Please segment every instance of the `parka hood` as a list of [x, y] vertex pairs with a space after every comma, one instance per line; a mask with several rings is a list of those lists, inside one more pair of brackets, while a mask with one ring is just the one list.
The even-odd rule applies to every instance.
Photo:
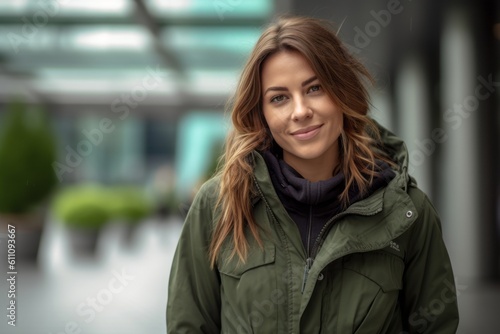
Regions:
[[403, 140], [390, 131], [386, 128], [374, 120], [374, 124], [375, 123], [380, 134], [380, 138], [382, 145], [381, 149], [398, 167], [397, 175], [395, 181], [399, 183], [397, 184], [405, 189], [410, 182], [416, 184], [415, 180], [410, 176], [408, 172], [409, 166], [409, 155], [407, 147]]

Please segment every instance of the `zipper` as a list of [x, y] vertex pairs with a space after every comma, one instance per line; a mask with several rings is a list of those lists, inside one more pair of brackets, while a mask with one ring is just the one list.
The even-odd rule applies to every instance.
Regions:
[[[302, 288], [301, 292], [303, 293], [304, 291], [308, 276], [313, 263], [317, 253], [318, 246], [321, 240], [322, 236], [333, 221], [344, 214], [346, 213], [343, 212], [336, 215], [327, 221], [321, 230], [313, 246], [312, 253], [310, 247], [310, 230], [308, 237], [308, 251], [305, 268], [304, 269]], [[311, 222], [311, 215], [310, 216], [310, 224]], [[310, 210], [310, 215], [312, 211]]]
[[[310, 256], [310, 245], [312, 229], [312, 204], [309, 207], [309, 222], [308, 229], [307, 248], [306, 253], [307, 251], [307, 256], [306, 263], [304, 267], [303, 279], [301, 291], [303, 294], [306, 284], [308, 275], [313, 263], [313, 257]], [[279, 224], [279, 223], [275, 216], [260, 187], [255, 177], [253, 177], [255, 184], [260, 195], [271, 215], [274, 221], [275, 221]]]
[[310, 205], [309, 208], [308, 230], [307, 241], [307, 248], [306, 253], [307, 251], [307, 256], [306, 263], [304, 269], [303, 279], [301, 292], [303, 293], [304, 291], [308, 275], [311, 268], [312, 267], [313, 259], [311, 256], [311, 243], [312, 221], [312, 205]]
[[313, 260], [310, 256], [306, 259], [306, 263], [304, 269], [303, 280], [302, 284], [301, 293], [305, 292], [304, 291], [307, 280], [309, 273], [310, 270], [312, 266]]

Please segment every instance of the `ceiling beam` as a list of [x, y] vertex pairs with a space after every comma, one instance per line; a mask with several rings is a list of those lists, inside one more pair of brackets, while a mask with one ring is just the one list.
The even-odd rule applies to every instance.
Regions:
[[134, 0], [136, 9], [135, 11], [137, 20], [143, 25], [145, 26], [152, 36], [155, 51], [159, 54], [161, 58], [164, 62], [166, 66], [173, 70], [175, 75], [181, 80], [185, 78], [185, 70], [179, 60], [171, 51], [167, 49], [161, 41], [161, 28], [156, 22], [155, 18], [151, 14], [146, 6], [142, 0]]
[[[60, 50], [48, 47], [48, 50], [37, 51], [27, 50], [15, 56], [4, 57], [5, 60], [0, 60], [0, 64], [3, 64], [5, 70], [9, 70], [12, 75], [19, 74], [34, 74], [41, 68], [46, 68], [68, 70], [74, 69], [97, 70], [129, 70], [144, 71], [148, 67], [154, 67], [154, 64], [160, 64], [162, 68], [170, 68], [170, 66], [164, 66], [162, 61], [151, 52], [129, 52], [109, 51], [105, 52], [75, 51]], [[213, 49], [198, 47], [189, 50], [189, 54], [184, 57], [181, 61], [184, 67], [189, 66], [189, 71], [196, 70], [237, 70], [243, 65], [244, 57], [240, 52]], [[180, 51], [175, 51], [175, 56], [183, 53]], [[196, 55], [203, 55], [203, 57], [196, 57]]]
[[[7, 97], [7, 103], [13, 99], [20, 98], [30, 101], [32, 101], [42, 105], [48, 105], [52, 103], [51, 99], [45, 96], [37, 91], [32, 87], [24, 80], [20, 79], [17, 73], [13, 73], [0, 63], [0, 87], [3, 85], [8, 85], [9, 89], [16, 92], [15, 94], [9, 94]], [[5, 87], [3, 90], [5, 91]]]
[[[226, 17], [221, 21], [218, 16], [210, 17], [155, 17], [154, 18], [156, 24], [162, 28], [174, 26], [177, 27], [246, 27], [250, 28], [261, 27], [268, 21], [268, 17]], [[126, 16], [122, 17], [112, 16], [63, 16], [59, 15], [50, 18], [44, 26], [71, 26], [94, 25], [120, 25], [130, 26], [134, 21], [134, 17]], [[21, 26], [25, 24], [23, 18], [26, 18], [28, 22], [33, 22], [30, 19], [34, 13], [32, 14], [26, 14], [21, 16], [4, 14], [0, 14], [0, 18], [1, 26]]]

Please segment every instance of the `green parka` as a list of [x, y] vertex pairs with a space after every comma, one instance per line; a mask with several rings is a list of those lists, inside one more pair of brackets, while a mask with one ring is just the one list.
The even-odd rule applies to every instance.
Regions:
[[383, 333], [455, 333], [458, 325], [458, 315], [455, 284], [449, 258], [442, 237], [440, 221], [432, 204], [408, 174], [408, 153], [404, 143], [387, 130], [381, 129], [386, 150], [401, 167], [396, 176], [385, 188], [378, 190], [367, 198], [355, 203], [329, 221], [320, 235], [313, 262], [306, 265], [306, 255], [298, 228], [289, 216], [275, 192], [264, 160], [258, 152], [253, 153], [255, 185], [259, 194], [252, 203], [254, 216], [264, 245], [262, 250], [248, 232], [250, 251], [244, 264], [239, 264], [236, 256], [230, 261], [231, 243], [226, 244], [214, 269], [209, 267], [208, 250], [212, 229], [218, 218], [213, 208], [218, 192], [218, 179], [214, 178], [203, 185], [194, 200], [185, 222], [174, 257], [169, 282], [167, 310], [167, 331], [172, 334], [191, 333], [342, 333], [370, 334]]

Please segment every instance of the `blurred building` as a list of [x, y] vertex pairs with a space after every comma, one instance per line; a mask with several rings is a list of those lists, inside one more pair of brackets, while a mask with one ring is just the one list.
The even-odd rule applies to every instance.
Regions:
[[[59, 138], [60, 163], [69, 167], [58, 173], [62, 182], [93, 180], [104, 182], [134, 181], [145, 182], [155, 171], [175, 162], [177, 157], [180, 164], [176, 166], [182, 182], [181, 191], [193, 187], [196, 177], [200, 177], [205, 167], [211, 143], [217, 141], [224, 129], [221, 114], [245, 59], [260, 33], [262, 25], [273, 15], [274, 4], [266, 0], [249, 1], [159, 0], [142, 1], [122, 0], [98, 1], [0, 1], [0, 107], [16, 96], [21, 96], [30, 103], [42, 104], [51, 112]], [[183, 142], [179, 127], [190, 133], [189, 141]], [[202, 120], [210, 114], [219, 119], [212, 123]], [[196, 112], [200, 117], [192, 117]]]

